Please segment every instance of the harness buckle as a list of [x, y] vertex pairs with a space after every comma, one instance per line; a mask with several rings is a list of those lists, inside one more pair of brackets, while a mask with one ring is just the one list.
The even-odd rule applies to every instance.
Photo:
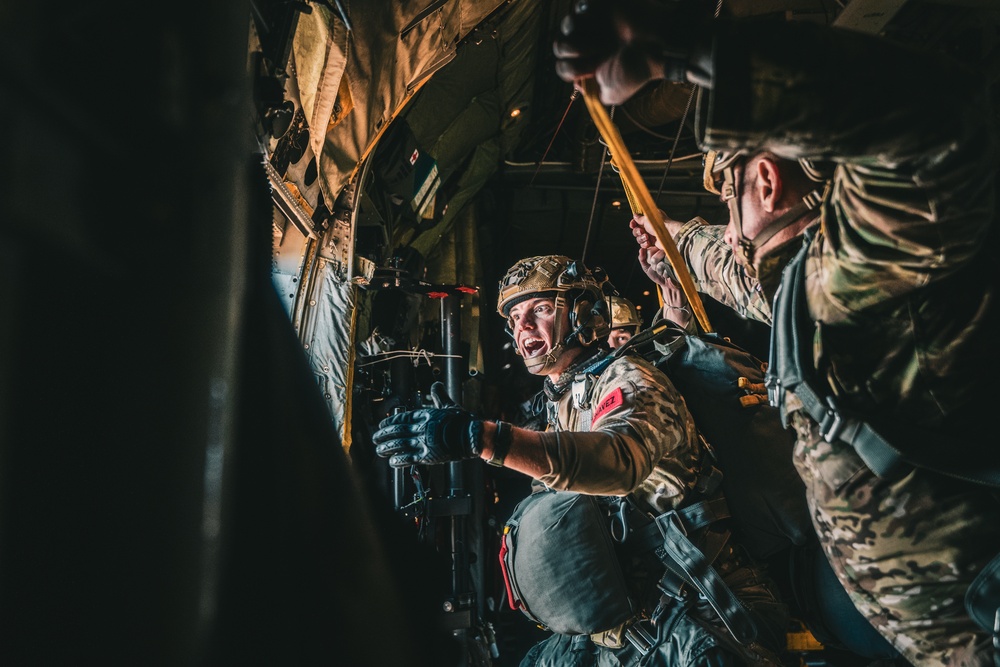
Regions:
[[780, 378], [776, 375], [768, 373], [765, 375], [764, 384], [767, 391], [768, 401], [771, 407], [781, 407], [784, 396], [784, 391], [781, 385]]
[[643, 656], [647, 655], [655, 644], [655, 638], [643, 625], [643, 619], [638, 619], [629, 625], [625, 632], [625, 639], [637, 649]]
[[575, 376], [572, 385], [572, 396], [575, 407], [579, 410], [587, 410], [590, 406], [590, 393], [597, 378], [592, 373], [586, 372]]
[[676, 510], [670, 510], [657, 516], [655, 520], [658, 529], [663, 537], [667, 537], [670, 529], [669, 524], [674, 525], [682, 534], [687, 535], [687, 531], [681, 518]]
[[825, 401], [828, 407], [826, 410], [822, 419], [819, 423], [819, 431], [826, 442], [832, 443], [840, 436], [846, 426], [846, 422], [840, 413], [833, 396], [827, 396]]

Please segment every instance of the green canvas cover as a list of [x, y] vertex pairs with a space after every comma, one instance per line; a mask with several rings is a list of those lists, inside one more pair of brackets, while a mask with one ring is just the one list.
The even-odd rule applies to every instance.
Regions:
[[553, 632], [562, 634], [587, 635], [613, 629], [631, 617], [635, 612], [611, 537], [608, 516], [597, 497], [562, 491], [542, 491], [531, 494], [519, 503], [506, 523], [500, 557], [510, 605]]

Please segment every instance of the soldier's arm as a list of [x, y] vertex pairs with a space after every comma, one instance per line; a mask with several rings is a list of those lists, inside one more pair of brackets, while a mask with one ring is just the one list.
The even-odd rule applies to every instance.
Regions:
[[[679, 253], [684, 258], [697, 291], [714, 299], [736, 311], [740, 316], [771, 324], [770, 304], [756, 279], [749, 277], [736, 261], [731, 249], [723, 239], [725, 227], [720, 225], [710, 225], [703, 219], [697, 217], [685, 223], [670, 221], [666, 223], [668, 231], [672, 234]], [[676, 272], [666, 259], [661, 249], [654, 255], [656, 262], [642, 267], [662, 289], [665, 276], [676, 280]], [[652, 228], [645, 216], [638, 216], [633, 222], [633, 232], [640, 246], [640, 261], [643, 260], [643, 245], [654, 245]]]

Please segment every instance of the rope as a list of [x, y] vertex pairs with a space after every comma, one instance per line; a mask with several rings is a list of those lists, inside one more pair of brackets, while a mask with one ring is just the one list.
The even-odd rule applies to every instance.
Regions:
[[658, 201], [663, 189], [667, 175], [671, 166], [680, 137], [683, 128], [693, 100], [697, 91], [697, 87], [692, 87], [687, 103], [679, 124], [668, 159], [655, 199], [655, 201]]
[[410, 351], [406, 350], [401, 350], [377, 353], [365, 356], [363, 361], [357, 362], [356, 367], [362, 367], [377, 364], [399, 358], [411, 358], [415, 367], [419, 365], [422, 360], [430, 367], [432, 364], [432, 358], [448, 358], [461, 359], [463, 355], [433, 353], [423, 349]]
[[533, 184], [535, 178], [539, 172], [542, 164], [547, 156], [569, 112], [572, 105], [578, 96], [578, 91], [574, 89], [562, 117], [554, 131], [549, 143], [538, 162], [534, 173], [529, 183], [530, 188]]

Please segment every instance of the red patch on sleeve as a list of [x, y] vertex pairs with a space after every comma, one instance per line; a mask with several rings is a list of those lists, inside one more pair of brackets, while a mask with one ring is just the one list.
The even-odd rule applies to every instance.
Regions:
[[592, 426], [601, 417], [611, 411], [623, 405], [623, 393], [621, 388], [619, 387], [604, 397], [597, 405], [592, 420]]

